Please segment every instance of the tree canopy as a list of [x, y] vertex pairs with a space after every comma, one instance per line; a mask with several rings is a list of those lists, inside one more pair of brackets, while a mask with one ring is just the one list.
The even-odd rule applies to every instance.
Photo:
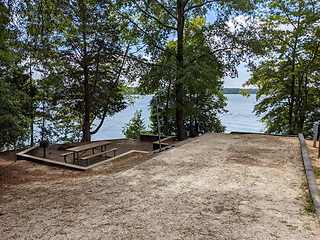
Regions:
[[[183, 89], [184, 94], [183, 103], [185, 130], [188, 136], [195, 136], [210, 131], [223, 132], [224, 128], [216, 115], [222, 112], [225, 105], [225, 98], [220, 92], [222, 85], [221, 77], [223, 76], [223, 65], [215, 56], [209, 47], [205, 45], [205, 36], [209, 30], [204, 28], [210, 27], [206, 22], [204, 18], [195, 18], [188, 22], [184, 40], [184, 63]], [[175, 121], [175, 109], [176, 105], [175, 100], [176, 90], [174, 84], [176, 77], [175, 73], [177, 70], [175, 63], [176, 59], [174, 55], [164, 53], [163, 58], [153, 66], [148, 74], [144, 75], [140, 82], [140, 92], [158, 92], [155, 97], [160, 96], [159, 104], [161, 107], [160, 115], [162, 120], [161, 129], [162, 134], [169, 135], [175, 134], [176, 130]], [[153, 117], [156, 111], [155, 106], [155, 99], [151, 102], [153, 129], [155, 134], [157, 131], [156, 117]], [[177, 47], [177, 41], [170, 41], [166, 48], [167, 52], [174, 52]], [[201, 60], [197, 59], [199, 55]]]
[[[91, 141], [91, 135], [99, 131], [106, 118], [124, 109], [128, 105], [126, 90], [130, 90], [122, 80], [137, 80], [139, 93], [154, 94], [159, 98], [161, 134], [174, 135], [180, 140], [210, 131], [223, 132], [224, 128], [217, 114], [225, 112], [226, 100], [222, 93], [224, 76], [237, 76], [237, 65], [244, 61], [251, 67], [254, 57], [263, 56], [253, 70], [252, 78], [244, 84], [258, 87], [257, 97], [260, 102], [255, 107], [255, 111], [266, 125], [268, 133], [295, 134], [301, 132], [310, 134], [312, 123], [320, 119], [319, 85], [320, 7], [318, 1], [278, 0], [234, 0], [230, 1], [198, 0], [140, 0], [70, 0], [25, 0], [16, 2], [6, 1], [0, 2], [0, 32], [1, 138], [0, 147], [8, 147], [24, 142], [28, 134], [33, 145], [34, 125], [41, 130], [42, 136], [46, 135], [58, 141]], [[150, 101], [152, 126], [156, 132], [155, 103], [155, 98]], [[209, 23], [206, 18], [209, 11], [215, 18]]]
[[247, 81], [245, 85], [254, 85], [260, 87], [256, 98], [261, 100], [255, 107], [255, 111], [258, 116], [262, 116], [262, 120], [266, 125], [268, 133], [289, 134], [297, 134], [301, 132], [307, 135], [311, 134], [311, 130], [314, 122], [319, 120], [320, 116], [319, 113], [320, 107], [319, 96], [319, 77], [320, 37], [319, 22], [320, 18], [319, 5], [318, 1], [291, 1], [283, 0], [281, 1], [269, 1], [268, 8], [263, 13], [261, 19], [261, 30], [264, 35], [264, 41], [268, 54], [253, 71], [252, 78]]
[[[45, 92], [42, 96], [46, 96], [47, 105], [52, 107], [50, 116], [56, 116], [50, 121], [55, 121], [56, 130], [62, 140], [67, 140], [76, 137], [80, 137], [82, 141], [90, 141], [91, 135], [96, 133], [102, 125], [106, 117], [112, 115], [126, 107], [126, 103], [122, 91], [122, 86], [120, 82], [123, 65], [123, 53], [119, 38], [120, 30], [120, 24], [115, 15], [116, 5], [110, 1], [98, 2], [94, 0], [72, 1], [40, 1], [27, 2], [25, 9], [25, 18], [29, 37], [38, 47], [39, 54], [35, 57], [39, 64], [39, 69], [42, 73], [42, 79], [37, 81]], [[93, 120], [101, 120], [95, 129], [92, 128]], [[82, 134], [78, 135], [79, 129]]]
[[23, 146], [24, 142], [28, 135], [29, 123], [28, 112], [29, 114], [28, 103], [32, 94], [33, 96], [35, 90], [28, 82], [28, 76], [24, 74], [24, 68], [20, 66], [21, 61], [20, 57], [16, 53], [17, 44], [15, 40], [17, 37], [15, 29], [10, 25], [11, 13], [8, 7], [4, 5], [4, 3], [0, 2], [0, 111], [1, 115], [0, 120], [0, 149], [6, 149], [18, 146], [19, 145]]
[[[226, 74], [236, 75], [236, 66], [245, 58], [246, 54], [250, 55], [258, 52], [258, 44], [257, 37], [247, 20], [253, 20], [247, 17], [244, 25], [236, 21], [232, 22], [237, 25], [232, 28], [226, 23], [241, 13], [249, 13], [255, 8], [251, 1], [185, 1], [181, 0], [173, 1], [128, 1], [126, 9], [132, 10], [122, 14], [131, 23], [131, 27], [139, 30], [142, 43], [146, 44], [145, 53], [148, 54], [147, 70], [145, 70], [145, 76], [149, 76], [150, 82], [146, 84], [146, 77], [143, 78], [142, 85], [150, 85], [150, 90], [154, 91], [156, 87], [160, 87], [151, 76], [155, 70], [168, 83], [171, 89], [169, 96], [172, 100], [171, 107], [175, 113], [174, 130], [179, 140], [183, 140], [190, 131], [186, 131], [186, 117], [196, 106], [190, 103], [195, 100], [189, 94], [194, 96], [207, 95], [209, 101], [217, 101], [214, 111], [220, 111], [223, 107], [223, 97], [219, 95], [219, 90], [222, 86], [220, 79]], [[216, 19], [214, 23], [206, 25], [204, 17], [209, 11], [214, 11]], [[211, 89], [206, 89], [207, 85], [201, 85], [205, 82], [209, 83], [213, 76]], [[208, 114], [213, 112], [207, 110]], [[200, 114], [196, 112], [192, 114]]]

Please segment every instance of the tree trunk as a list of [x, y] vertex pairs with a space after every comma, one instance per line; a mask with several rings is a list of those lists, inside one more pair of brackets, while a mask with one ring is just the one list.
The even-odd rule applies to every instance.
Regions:
[[[199, 135], [199, 128], [197, 119], [197, 115], [194, 116], [195, 120], [195, 137]], [[196, 96], [195, 103], [196, 101], [195, 106], [198, 108], [199, 105], [198, 104], [199, 95], [197, 93]]]
[[176, 119], [178, 139], [180, 141], [185, 139], [186, 138], [185, 129], [183, 118], [183, 82], [182, 84], [181, 79], [183, 76], [183, 41], [184, 19], [184, 3], [182, 0], [178, 0], [177, 3], [178, 20], [177, 33], [178, 37], [177, 56], [176, 55], [177, 63], [177, 69], [178, 71], [177, 76], [177, 80], [175, 85], [176, 97]]
[[92, 140], [91, 139], [90, 132], [90, 112], [91, 108], [90, 103], [90, 93], [89, 89], [88, 72], [88, 68], [86, 65], [84, 68], [84, 76], [85, 80], [84, 80], [85, 98], [84, 96], [85, 107], [84, 126], [83, 125], [84, 129], [83, 138], [82, 140], [83, 142]]
[[288, 134], [291, 135], [295, 134], [294, 133], [293, 128], [293, 115], [294, 99], [294, 90], [295, 78], [293, 74], [291, 81], [291, 89], [290, 93], [289, 110], [289, 120], [288, 118], [289, 126], [289, 130]]
[[[30, 143], [31, 147], [34, 146], [34, 122], [33, 105], [33, 99], [32, 97], [30, 105], [31, 107], [31, 127], [30, 131], [31, 131], [30, 139]], [[30, 75], [30, 90], [32, 87], [32, 64], [31, 66], [32, 62], [31, 57], [30, 55], [30, 63], [29, 67]]]
[[289, 126], [289, 130], [288, 134], [291, 135], [295, 134], [293, 125], [293, 121], [294, 115], [293, 110], [295, 103], [295, 73], [294, 75], [295, 69], [295, 59], [296, 53], [297, 39], [296, 37], [293, 50], [292, 59], [291, 74], [292, 72], [291, 83], [290, 95], [289, 106], [289, 120], [288, 118]]
[[86, 31], [85, 23], [83, 23], [83, 29], [84, 53], [83, 60], [84, 80], [84, 88], [85, 94], [84, 99], [85, 109], [85, 113], [83, 127], [83, 137], [82, 142], [91, 141], [90, 128], [90, 120], [91, 106], [90, 89], [89, 82], [89, 78], [88, 59], [87, 52], [86, 33], [85, 29]]
[[95, 130], [90, 132], [90, 135], [93, 135], [97, 133], [102, 126], [104, 122], [106, 115], [107, 112], [105, 111], [103, 114], [103, 115], [102, 119], [101, 119], [99, 124], [96, 128]]
[[300, 122], [300, 126], [299, 126], [302, 132], [304, 129], [304, 125], [307, 113], [308, 99], [308, 76], [306, 73], [304, 85], [304, 90], [302, 94], [302, 104], [301, 109]]
[[304, 97], [303, 84], [304, 78], [303, 74], [300, 78], [299, 85], [299, 92], [298, 97], [299, 95], [299, 119], [297, 128], [298, 128], [300, 134], [303, 130], [304, 120], [304, 111], [305, 113], [306, 109], [304, 109]]
[[34, 120], [33, 115], [32, 113], [31, 120], [31, 124], [30, 129], [31, 133], [30, 138], [30, 145], [31, 147], [34, 146]]

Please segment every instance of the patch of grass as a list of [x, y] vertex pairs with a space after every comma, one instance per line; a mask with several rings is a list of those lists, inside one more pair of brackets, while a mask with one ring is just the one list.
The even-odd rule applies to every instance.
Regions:
[[297, 187], [297, 184], [295, 183], [291, 183], [290, 186], [290, 188], [295, 189], [293, 188]]
[[311, 230], [309, 231], [313, 230], [309, 227], [305, 227], [306, 230]]
[[320, 176], [320, 168], [315, 166], [312, 166], [314, 173], [316, 178], [319, 178]]
[[307, 212], [314, 213], [315, 215], [316, 211], [315, 206], [314, 206], [312, 197], [310, 193], [308, 193], [305, 198], [305, 199], [307, 203], [306, 207], [305, 205], [305, 209]]
[[303, 177], [301, 183], [302, 184], [298, 187], [301, 189], [307, 189], [308, 184], [307, 179], [306, 177]]
[[287, 224], [286, 226], [291, 230], [296, 230], [298, 227], [291, 224]]
[[286, 223], [288, 222], [284, 220], [282, 221], [280, 222], [282, 223]]

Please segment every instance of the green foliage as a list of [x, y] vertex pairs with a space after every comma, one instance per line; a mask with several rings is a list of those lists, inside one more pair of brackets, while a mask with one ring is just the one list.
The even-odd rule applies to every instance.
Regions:
[[17, 48], [16, 41], [17, 35], [10, 23], [11, 13], [7, 7], [1, 1], [0, 6], [0, 150], [14, 148], [18, 146], [24, 146], [29, 132], [29, 120], [31, 108], [30, 100], [35, 96], [37, 90], [33, 85], [28, 82], [28, 76], [23, 73], [25, 69], [21, 65], [21, 60], [17, 54], [16, 49]]
[[[221, 92], [223, 83], [221, 79], [226, 75], [236, 76], [236, 66], [242, 61], [255, 54], [259, 54], [260, 50], [255, 31], [249, 23], [250, 18], [245, 18], [244, 23], [234, 21], [234, 27], [228, 26], [227, 21], [241, 13], [250, 13], [255, 5], [248, 0], [237, 0], [221, 2], [203, 1], [146, 1], [107, 1], [85, 0], [74, 1], [38, 0], [24, 0], [16, 3], [17, 9], [11, 13], [4, 3], [0, 3], [0, 77], [19, 99], [18, 103], [13, 101], [17, 122], [31, 118], [31, 134], [34, 122], [40, 126], [42, 134], [53, 137], [58, 141], [90, 141], [90, 134], [96, 133], [102, 125], [106, 117], [111, 116], [125, 108], [130, 94], [135, 93], [134, 89], [127, 88], [120, 83], [123, 76], [141, 79], [140, 91], [146, 93], [160, 92], [163, 121], [162, 132], [176, 133], [179, 139], [183, 139], [185, 135], [194, 136], [209, 131], [224, 131], [216, 115], [224, 111], [225, 99]], [[211, 10], [217, 14], [214, 24], [208, 24], [204, 17]], [[35, 81], [34, 70], [41, 72], [41, 77]], [[13, 28], [11, 22], [15, 22], [18, 27]], [[31, 81], [27, 81], [26, 69]], [[133, 53], [141, 51], [143, 56]], [[94, 127], [93, 122], [101, 121]], [[175, 41], [170, 41], [173, 37], [177, 37]]]
[[126, 138], [133, 139], [137, 139], [140, 137], [140, 133], [145, 133], [146, 131], [146, 127], [144, 121], [141, 116], [142, 112], [142, 110], [138, 111], [137, 109], [136, 111], [133, 118], [123, 127], [122, 131]]
[[0, 111], [1, 115], [0, 120], [0, 150], [6, 149], [10, 149], [16, 146], [23, 146], [26, 139], [28, 135], [28, 130], [29, 124], [28, 119], [23, 113], [23, 103], [28, 100], [28, 95], [23, 92], [16, 89], [11, 85], [0, 78]]
[[[185, 33], [184, 44], [184, 56], [185, 66], [183, 70], [182, 84], [183, 98], [183, 119], [187, 136], [193, 137], [206, 132], [223, 132], [225, 128], [221, 124], [220, 120], [217, 118], [218, 113], [224, 112], [225, 102], [226, 98], [221, 93], [222, 87], [223, 65], [215, 56], [210, 48], [204, 44], [205, 40], [207, 23], [201, 18], [196, 18], [189, 23]], [[177, 103], [175, 98], [177, 93], [174, 83], [177, 81], [175, 73], [177, 70], [175, 62], [176, 60], [175, 56], [170, 54], [164, 54], [159, 62], [151, 69], [149, 73], [143, 76], [140, 82], [139, 91], [146, 93], [151, 93], [157, 91], [160, 98], [159, 104], [160, 108], [159, 112], [160, 118], [160, 128], [161, 134], [168, 135], [177, 135], [176, 115]], [[150, 104], [151, 110], [152, 131], [155, 135], [157, 131], [155, 96]], [[174, 52], [178, 44], [174, 41], [168, 42], [167, 52]], [[202, 60], [196, 60], [199, 56]]]
[[[28, 31], [28, 46], [27, 50], [34, 60], [33, 67], [38, 66], [38, 70], [42, 72], [42, 79], [37, 81], [42, 91], [40, 98], [47, 108], [46, 119], [52, 125], [52, 132], [56, 135], [57, 141], [90, 141], [90, 134], [95, 134], [101, 127], [106, 117], [113, 115], [126, 107], [126, 102], [123, 93], [123, 86], [120, 81], [123, 71], [124, 64], [119, 36], [121, 31], [119, 20], [116, 14], [116, 5], [109, 1], [99, 2], [92, 0], [84, 1], [59, 1], [59, 5], [54, 1], [26, 1], [24, 14], [26, 27]], [[98, 120], [99, 124], [93, 130], [92, 122]]]
[[[195, 95], [190, 95], [188, 100], [186, 98], [185, 104], [187, 105], [184, 116], [184, 121], [186, 124], [186, 132], [188, 137], [194, 137], [207, 132], [224, 132], [225, 128], [218, 117], [218, 113], [222, 112], [225, 105], [225, 99], [222, 94], [216, 95], [208, 91], [204, 91]], [[160, 101], [158, 101], [159, 106], [159, 110], [160, 131], [162, 135], [175, 135], [176, 133], [174, 100], [169, 98], [172, 93], [172, 89], [170, 90], [159, 92], [160, 97]], [[156, 101], [154, 96], [150, 102], [151, 114], [150, 119], [152, 123], [151, 126], [151, 134], [158, 134], [156, 110]]]
[[[144, 54], [148, 54], [148, 58], [140, 59], [143, 64], [139, 73], [141, 78], [140, 85], [140, 90], [148, 94], [165, 90], [166, 98], [164, 108], [166, 112], [170, 109], [170, 114], [174, 114], [175, 119], [166, 117], [167, 121], [175, 121], [172, 125], [176, 126], [175, 133], [179, 140], [185, 139], [186, 132], [192, 135], [201, 133], [201, 130], [194, 130], [198, 126], [195, 116], [197, 115], [205, 121], [210, 119], [208, 125], [213, 125], [218, 122], [214, 115], [223, 108], [223, 97], [219, 93], [222, 87], [222, 78], [226, 75], [237, 76], [236, 67], [240, 62], [261, 51], [256, 33], [249, 22], [253, 19], [244, 17], [244, 24], [239, 21], [233, 21], [234, 27], [228, 26], [228, 21], [240, 14], [250, 14], [255, 5], [248, 1], [226, 1], [222, 2], [204, 1], [146, 1], [123, 1], [127, 4], [125, 9], [131, 10], [121, 16], [128, 18], [131, 28], [136, 29], [140, 32], [139, 38], [146, 46]], [[214, 11], [216, 19], [213, 24], [207, 24], [205, 16], [209, 11]], [[201, 114], [195, 110], [191, 109], [197, 107], [204, 110]], [[184, 121], [189, 121], [190, 128], [186, 130], [188, 123]], [[166, 131], [171, 131], [168, 124]], [[171, 42], [172, 36], [177, 39]], [[197, 99], [197, 104], [191, 103]], [[210, 115], [212, 116], [206, 119]]]
[[[163, 91], [157, 94], [160, 96], [160, 102], [158, 98], [158, 112], [159, 116], [160, 134], [163, 135], [171, 136], [176, 134], [175, 117], [174, 99], [170, 97], [170, 92], [166, 91], [167, 92]], [[151, 133], [157, 135], [158, 135], [157, 110], [156, 112], [156, 97], [158, 96], [153, 96], [149, 104], [150, 104], [150, 109]], [[169, 92], [169, 96], [168, 98], [168, 94]]]
[[320, 167], [314, 166], [312, 166], [313, 170], [314, 173], [316, 178], [320, 178]]
[[319, 5], [314, 1], [285, 1], [269, 1], [269, 8], [264, 11], [261, 15], [261, 31], [264, 36], [261, 41], [264, 42], [267, 53], [265, 60], [261, 61], [258, 67], [254, 69], [252, 77], [245, 84], [249, 86], [254, 85], [258, 87], [257, 99], [261, 101], [255, 107], [255, 112], [266, 125], [267, 133], [286, 134], [295, 134], [302, 133], [306, 136], [311, 136], [313, 123], [319, 121], [320, 117], [320, 104], [319, 99], [320, 95], [319, 84], [320, 51], [319, 46], [320, 34], [318, 24], [320, 17]]

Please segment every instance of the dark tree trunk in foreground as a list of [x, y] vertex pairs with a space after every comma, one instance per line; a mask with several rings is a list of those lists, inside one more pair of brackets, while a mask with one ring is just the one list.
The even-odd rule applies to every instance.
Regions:
[[179, 141], [183, 140], [186, 138], [185, 129], [183, 118], [183, 82], [182, 84], [181, 79], [183, 76], [183, 37], [184, 23], [185, 19], [184, 18], [184, 10], [185, 4], [182, 0], [178, 0], [177, 3], [178, 21], [177, 30], [178, 36], [177, 57], [176, 55], [177, 61], [177, 71], [178, 69], [177, 78], [177, 83], [175, 84], [176, 92], [176, 119], [178, 138]]
[[89, 87], [88, 74], [88, 70], [87, 65], [84, 69], [85, 79], [84, 85], [85, 89], [85, 109], [84, 124], [83, 129], [84, 127], [83, 137], [82, 141], [84, 142], [87, 141], [91, 141], [90, 130], [90, 96]]
[[84, 95], [85, 112], [83, 126], [83, 135], [82, 142], [91, 141], [90, 130], [90, 116], [91, 110], [90, 95], [89, 76], [88, 62], [87, 55], [87, 48], [85, 28], [85, 22], [84, 25], [83, 30], [84, 50], [84, 56], [82, 60], [83, 67], [84, 73], [84, 85], [85, 97]]

